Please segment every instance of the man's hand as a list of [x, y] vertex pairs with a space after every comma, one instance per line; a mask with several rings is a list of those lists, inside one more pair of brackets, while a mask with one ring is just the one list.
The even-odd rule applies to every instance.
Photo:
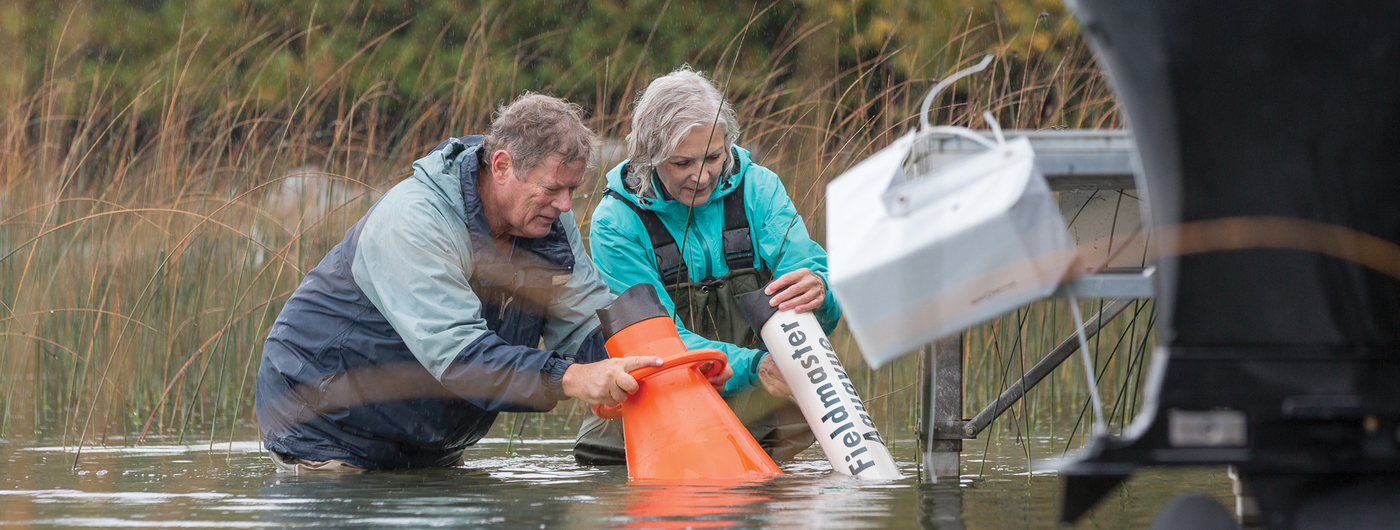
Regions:
[[775, 362], [770, 354], [765, 356], [759, 365], [757, 373], [760, 382], [769, 393], [775, 396], [780, 397], [791, 396], [792, 392]]
[[652, 366], [659, 367], [664, 363], [659, 357], [647, 356], [608, 359], [588, 364], [572, 364], [565, 371], [562, 380], [564, 394], [590, 404], [599, 404], [609, 407], [616, 406], [638, 389], [638, 383], [628, 372], [644, 367]]
[[803, 268], [785, 274], [771, 282], [765, 289], [765, 294], [772, 296], [770, 306], [776, 307], [780, 311], [791, 310], [798, 313], [813, 311], [821, 307], [825, 299], [825, 285], [821, 278], [808, 269]]

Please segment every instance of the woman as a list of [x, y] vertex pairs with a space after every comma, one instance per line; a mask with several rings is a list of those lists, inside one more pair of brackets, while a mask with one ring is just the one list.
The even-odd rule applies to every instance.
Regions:
[[[739, 308], [736, 296], [760, 289], [773, 296], [772, 304], [780, 310], [812, 311], [829, 334], [841, 313], [826, 285], [826, 253], [810, 237], [776, 173], [751, 162], [749, 152], [734, 145], [740, 132], [733, 108], [704, 76], [685, 67], [653, 81], [638, 100], [627, 140], [629, 158], [607, 173], [608, 189], [591, 216], [590, 245], [594, 261], [614, 294], [645, 281], [653, 284], [676, 321], [679, 334], [689, 349], [714, 348], [726, 353], [732, 373], [720, 393], [762, 446], [777, 460], [789, 459], [815, 441], [788, 389], [772, 360], [768, 359]], [[574, 452], [580, 464], [624, 464], [621, 420], [603, 420], [590, 416], [582, 426]], [[766, 391], [752, 391], [761, 384]]]

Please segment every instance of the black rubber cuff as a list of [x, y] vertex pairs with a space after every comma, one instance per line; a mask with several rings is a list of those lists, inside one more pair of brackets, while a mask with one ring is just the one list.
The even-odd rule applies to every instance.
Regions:
[[546, 395], [551, 399], [558, 401], [562, 401], [570, 398], [564, 392], [562, 385], [562, 381], [565, 371], [574, 363], [559, 357], [557, 355], [548, 360], [544, 367], [544, 371], [546, 378]]
[[622, 293], [607, 307], [597, 311], [604, 340], [610, 339], [615, 334], [632, 325], [652, 318], [669, 316], [661, 302], [653, 285], [643, 282], [630, 287]]
[[758, 375], [759, 367], [764, 357], [770, 355], [770, 352], [766, 350], [760, 350], [759, 354], [754, 356], [751, 362], [750, 372], [756, 382], [758, 379]]
[[769, 306], [772, 296], [765, 293], [763, 288], [739, 296], [739, 305], [746, 319], [750, 324], [756, 337], [761, 335], [761, 329], [774, 314], [778, 311], [776, 307]]

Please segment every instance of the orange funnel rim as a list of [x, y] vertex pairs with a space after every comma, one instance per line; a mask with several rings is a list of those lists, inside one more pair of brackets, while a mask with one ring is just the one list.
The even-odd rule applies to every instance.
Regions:
[[[716, 349], [696, 349], [666, 359], [661, 366], [652, 366], [644, 367], [628, 372], [640, 384], [643, 380], [664, 372], [680, 368], [689, 368], [705, 362], [712, 362], [711, 368], [701, 374], [707, 378], [723, 373], [727, 366], [727, 358], [724, 353]], [[593, 405], [592, 410], [598, 417], [606, 419], [617, 419], [622, 417], [622, 403], [609, 408], [601, 405]]]

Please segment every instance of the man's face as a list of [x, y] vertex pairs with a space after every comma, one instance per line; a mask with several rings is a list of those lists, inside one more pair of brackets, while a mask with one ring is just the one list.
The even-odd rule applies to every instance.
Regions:
[[583, 181], [586, 163], [582, 160], [569, 165], [562, 164], [560, 154], [550, 154], [542, 163], [527, 172], [522, 180], [512, 171], [510, 177], [501, 181], [501, 204], [504, 208], [501, 218], [507, 225], [506, 233], [517, 237], [534, 238], [543, 237], [549, 233], [553, 223], [561, 214], [570, 210], [572, 194]]

